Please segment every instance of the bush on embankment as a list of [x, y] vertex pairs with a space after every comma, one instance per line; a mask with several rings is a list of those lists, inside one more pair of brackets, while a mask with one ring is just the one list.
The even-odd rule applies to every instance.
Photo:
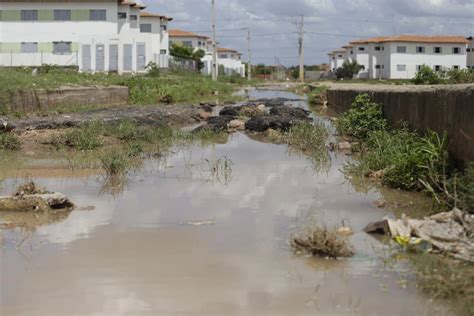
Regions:
[[419, 85], [428, 85], [449, 84], [453, 84], [474, 83], [474, 70], [470, 69], [454, 69], [447, 71], [434, 71], [431, 67], [426, 65], [421, 65], [420, 69], [412, 80], [412, 83]]
[[474, 198], [474, 187], [471, 183], [474, 178], [474, 165], [469, 166], [463, 174], [456, 171], [452, 166], [448, 151], [448, 141], [446, 137], [431, 131], [422, 135], [410, 131], [406, 128], [398, 129], [389, 129], [387, 121], [383, 118], [382, 107], [378, 104], [373, 102], [368, 95], [364, 94], [357, 97], [350, 110], [343, 114], [337, 124], [337, 128], [340, 133], [354, 137], [361, 141], [361, 150], [360, 157], [357, 163], [347, 166], [350, 171], [379, 179], [385, 184], [391, 187], [408, 190], [423, 191], [433, 195], [437, 202], [444, 207], [461, 207], [467, 211], [474, 212], [471, 205]]

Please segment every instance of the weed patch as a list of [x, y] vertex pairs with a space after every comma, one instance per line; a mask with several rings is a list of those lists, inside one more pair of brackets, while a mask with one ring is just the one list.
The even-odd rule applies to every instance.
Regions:
[[15, 134], [9, 133], [0, 133], [0, 150], [17, 150], [21, 148], [21, 144], [19, 139]]
[[337, 258], [351, 257], [355, 254], [353, 248], [350, 244], [347, 236], [343, 236], [335, 230], [330, 230], [325, 227], [317, 227], [313, 228], [310, 228], [299, 236], [296, 236], [291, 239], [291, 246], [295, 252], [311, 254], [311, 255], [324, 257]]

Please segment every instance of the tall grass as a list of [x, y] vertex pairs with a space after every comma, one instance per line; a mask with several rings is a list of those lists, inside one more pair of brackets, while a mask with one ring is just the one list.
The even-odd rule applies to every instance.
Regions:
[[21, 148], [21, 144], [19, 139], [15, 134], [9, 133], [4, 133], [0, 132], [0, 150], [17, 150]]

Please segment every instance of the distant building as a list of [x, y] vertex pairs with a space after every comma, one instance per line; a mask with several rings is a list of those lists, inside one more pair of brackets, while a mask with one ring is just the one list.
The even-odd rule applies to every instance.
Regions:
[[145, 6], [131, 0], [91, 0], [87, 1], [75, 0], [41, 0], [19, 1], [11, 0], [1, 1], [0, 24], [1, 33], [0, 42], [0, 66], [8, 67], [25, 66], [39, 66], [43, 64], [52, 64], [62, 66], [77, 66], [81, 72], [144, 72], [148, 62], [154, 62], [165, 69], [168, 65], [169, 47], [167, 27], [172, 18], [157, 14], [144, 12]]
[[169, 29], [169, 35], [170, 45], [177, 44], [185, 46], [192, 47], [196, 50], [200, 49], [208, 53], [212, 53], [212, 43], [209, 37], [177, 29]]
[[334, 72], [335, 71], [342, 66], [344, 62], [347, 58], [346, 51], [341, 49], [342, 50], [337, 50], [332, 52], [328, 54], [329, 58], [330, 70]]
[[474, 69], [474, 37], [470, 36], [472, 37], [468, 37], [467, 39], [469, 42], [467, 49], [467, 68], [470, 69]]
[[225, 75], [232, 75], [237, 74], [245, 78], [245, 64], [241, 60], [242, 54], [235, 50], [226, 48], [217, 48], [218, 60], [219, 66], [224, 68]]
[[355, 60], [364, 67], [357, 76], [358, 78], [383, 79], [410, 79], [414, 77], [422, 65], [428, 65], [437, 71], [455, 69], [466, 69], [467, 65], [467, 46], [469, 42], [467, 39], [461, 36], [429, 36], [407, 35], [399, 35], [401, 36], [378, 37], [352, 41], [349, 45], [344, 47], [346, 53], [345, 58], [349, 60]]

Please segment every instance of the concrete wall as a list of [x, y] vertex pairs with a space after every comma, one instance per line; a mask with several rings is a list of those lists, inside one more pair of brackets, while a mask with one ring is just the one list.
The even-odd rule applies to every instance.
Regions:
[[442, 134], [446, 132], [450, 141], [450, 150], [455, 158], [464, 163], [474, 160], [474, 84], [451, 86], [376, 86], [370, 87], [359, 85], [346, 85], [339, 87], [333, 87], [328, 90], [328, 105], [339, 114], [349, 109], [353, 101], [358, 94], [367, 93], [377, 102], [383, 105], [384, 115], [391, 125], [398, 126], [405, 122], [411, 129], [423, 132], [430, 129]]
[[37, 112], [43, 110], [53, 109], [60, 106], [65, 106], [104, 105], [124, 105], [128, 103], [129, 93], [128, 87], [118, 86], [112, 86], [108, 87], [89, 87], [71, 88], [67, 87], [63, 88], [48, 90], [41, 89], [37, 90], [21, 91], [21, 90], [2, 98], [2, 100], [10, 111], [15, 111], [28, 113]]

